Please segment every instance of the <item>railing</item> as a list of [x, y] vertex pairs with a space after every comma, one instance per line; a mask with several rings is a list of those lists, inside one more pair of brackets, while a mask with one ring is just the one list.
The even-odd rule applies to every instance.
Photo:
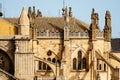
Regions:
[[96, 37], [99, 38], [103, 38], [104, 34], [103, 36], [104, 32], [102, 31], [103, 32], [100, 31], [96, 33]]
[[[58, 30], [54, 31], [45, 30], [43, 31], [39, 31], [37, 34], [38, 38], [63, 38], [64, 36], [64, 32], [62, 31], [56, 31]], [[78, 32], [74, 32], [76, 31], [72, 32], [70, 30], [69, 34], [69, 38], [89, 38], [89, 32], [88, 31]], [[103, 38], [103, 32], [100, 31], [96, 33], [96, 37], [99, 38]]]
[[38, 38], [62, 38], [63, 36], [63, 32], [61, 31], [62, 32], [58, 31], [51, 31], [45, 30], [47, 31], [41, 31], [37, 33]]
[[69, 32], [69, 37], [72, 38], [89, 38], [89, 35], [87, 31], [83, 32]]

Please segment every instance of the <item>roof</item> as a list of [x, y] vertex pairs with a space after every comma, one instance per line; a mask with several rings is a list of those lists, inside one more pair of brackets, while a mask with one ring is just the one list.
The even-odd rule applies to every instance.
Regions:
[[23, 8], [19, 19], [19, 23], [22, 25], [29, 25], [29, 19], [27, 15], [27, 13], [24, 7]]
[[[50, 31], [59, 30], [63, 30], [65, 25], [64, 20], [64, 18], [62, 17], [40, 17], [35, 19], [35, 24], [37, 25], [38, 29], [38, 31], [43, 30], [52, 30]], [[71, 17], [70, 20], [69, 24], [70, 26], [70, 31], [77, 31], [75, 32], [79, 31], [83, 31], [87, 29], [89, 29], [89, 25], [75, 18]]]
[[17, 28], [18, 24], [18, 20], [20, 19], [16, 18], [3, 18], [6, 20], [10, 23], [16, 26]]
[[[62, 17], [37, 17], [35, 20], [35, 25], [37, 26], [38, 30], [39, 31], [48, 30], [52, 31], [57, 30], [63, 30], [64, 28], [65, 23], [64, 22], [64, 18]], [[75, 31], [75, 32], [88, 30], [89, 29], [89, 25], [80, 20], [77, 19], [73, 17], [71, 17], [70, 20], [69, 25], [70, 23], [70, 30], [71, 32]], [[6, 20], [13, 24], [17, 26], [18, 24], [18, 18], [5, 18]]]

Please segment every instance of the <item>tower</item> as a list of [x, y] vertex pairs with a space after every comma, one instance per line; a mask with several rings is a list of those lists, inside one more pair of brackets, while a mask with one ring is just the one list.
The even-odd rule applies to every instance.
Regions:
[[20, 35], [25, 35], [29, 36], [29, 28], [30, 24], [29, 23], [29, 19], [26, 12], [25, 8], [23, 7], [19, 20], [19, 24], [18, 33]]
[[31, 40], [29, 34], [29, 20], [27, 14], [25, 10], [25, 7], [24, 9], [23, 7], [22, 12], [20, 16], [19, 21], [18, 35], [15, 36], [15, 48], [16, 46], [15, 55], [15, 76], [21, 80], [33, 80], [34, 76], [34, 55], [31, 48], [32, 45], [29, 44], [31, 44]]
[[111, 30], [112, 32], [111, 27], [111, 16], [109, 11], [106, 11], [105, 20], [104, 33], [104, 37], [105, 41], [106, 41], [110, 42], [111, 40]]

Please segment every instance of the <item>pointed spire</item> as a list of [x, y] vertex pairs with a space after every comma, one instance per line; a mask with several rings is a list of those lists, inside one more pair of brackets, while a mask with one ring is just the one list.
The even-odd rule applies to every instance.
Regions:
[[18, 34], [21, 35], [28, 35], [29, 37], [29, 26], [30, 22], [29, 24], [29, 19], [26, 12], [25, 8], [23, 7], [19, 20], [19, 21]]
[[29, 21], [25, 8], [23, 7], [19, 20], [19, 24], [22, 25], [29, 25]]

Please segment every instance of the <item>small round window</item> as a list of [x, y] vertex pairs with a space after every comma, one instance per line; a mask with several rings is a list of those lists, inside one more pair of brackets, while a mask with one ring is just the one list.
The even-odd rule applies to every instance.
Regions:
[[48, 56], [51, 56], [52, 54], [53, 53], [49, 50], [47, 53]]

